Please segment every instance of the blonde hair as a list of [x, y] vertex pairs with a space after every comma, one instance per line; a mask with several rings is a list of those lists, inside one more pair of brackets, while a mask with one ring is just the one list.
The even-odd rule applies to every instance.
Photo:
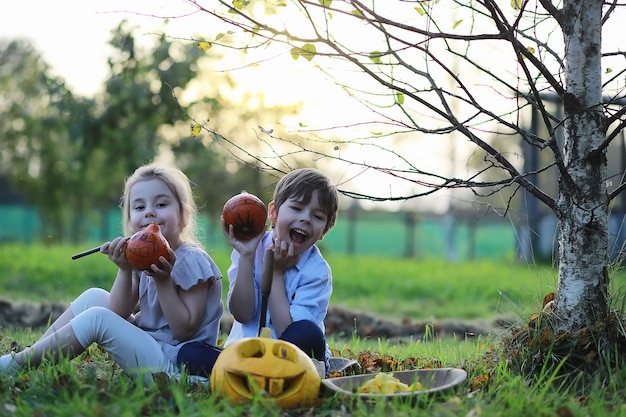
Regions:
[[180, 237], [183, 242], [200, 245], [198, 236], [197, 219], [197, 208], [189, 179], [181, 170], [174, 166], [158, 163], [151, 163], [137, 168], [131, 176], [126, 179], [123, 194], [121, 198], [120, 207], [122, 211], [122, 225], [125, 236], [130, 236], [132, 232], [130, 218], [130, 203], [129, 198], [132, 187], [138, 182], [151, 179], [159, 179], [167, 186], [179, 203], [182, 227], [180, 231]]

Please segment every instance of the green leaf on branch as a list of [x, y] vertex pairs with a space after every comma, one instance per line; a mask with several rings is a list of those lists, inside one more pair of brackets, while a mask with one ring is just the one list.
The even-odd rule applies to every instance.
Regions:
[[378, 51], [374, 51], [369, 54], [369, 56], [370, 60], [375, 63], [377, 64], [381, 64], [382, 62], [381, 57], [385, 55], [382, 52]]
[[241, 10], [248, 5], [249, 5], [250, 1], [248, 0], [233, 0], [232, 5], [233, 3], [233, 7], [238, 10]]
[[319, 0], [319, 3], [324, 7], [330, 7], [332, 3], [332, 0]]
[[355, 9], [351, 11], [351, 14], [360, 18], [364, 18], [365, 17], [361, 11]]
[[290, 52], [293, 59], [296, 60], [301, 56], [309, 61], [313, 59], [316, 53], [316, 49], [315, 45], [311, 44], [306, 44], [299, 48], [297, 47], [292, 48]]
[[401, 92], [396, 92], [395, 94], [396, 102], [401, 105], [405, 104], [404, 103], [404, 94], [400, 93]]
[[191, 123], [190, 127], [191, 135], [191, 136], [195, 138], [196, 137], [200, 134], [201, 130], [201, 125], [196, 123]]
[[199, 43], [198, 41], [197, 47], [202, 50], [205, 51], [211, 48], [212, 46], [211, 42], [201, 41]]

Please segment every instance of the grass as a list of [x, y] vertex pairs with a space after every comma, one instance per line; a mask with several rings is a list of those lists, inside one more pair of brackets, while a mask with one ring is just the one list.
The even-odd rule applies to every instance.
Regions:
[[[330, 303], [357, 309], [365, 309], [390, 318], [420, 320], [454, 318], [471, 319], [525, 313], [531, 308], [541, 304], [544, 294], [555, 289], [555, 271], [548, 266], [528, 266], [505, 260], [449, 263], [444, 260], [431, 258], [419, 259], [388, 258], [372, 256], [348, 256], [331, 254], [327, 258], [333, 269], [333, 295]], [[78, 246], [55, 246], [8, 244], [0, 246], [0, 258], [4, 260], [1, 281], [3, 297], [40, 301], [48, 300], [69, 302], [86, 288], [94, 286], [106, 288], [111, 287], [116, 271], [115, 266], [103, 255], [97, 253], [74, 261], [70, 256], [97, 244]], [[209, 251], [224, 275], [230, 263], [230, 251], [223, 247]], [[224, 280], [224, 296], [228, 282]]]
[[331, 302], [359, 309], [364, 306], [384, 316], [397, 319], [442, 319], [451, 318], [474, 319], [523, 313], [533, 306], [540, 305], [544, 295], [555, 289], [555, 272], [548, 267], [530, 267], [508, 261], [484, 261], [451, 263], [441, 259], [397, 259], [389, 258], [330, 256], [329, 261], [333, 268], [334, 290]]
[[[438, 366], [464, 368], [468, 373], [468, 380], [461, 387], [437, 397], [420, 397], [417, 403], [382, 401], [370, 403], [348, 401], [332, 395], [324, 395], [313, 409], [279, 410], [261, 401], [244, 405], [232, 405], [211, 394], [209, 387], [188, 382], [157, 378], [156, 383], [147, 385], [126, 375], [101, 351], [93, 346], [78, 359], [22, 373], [15, 379], [0, 375], [0, 415], [19, 416], [271, 416], [362, 416], [383, 415], [406, 416], [423, 413], [432, 416], [603, 416], [626, 416], [626, 408], [623, 404], [623, 391], [626, 386], [626, 366], [617, 367], [609, 380], [602, 383], [573, 384], [546, 367], [529, 380], [510, 372], [508, 361], [502, 359], [498, 338], [491, 337], [472, 339], [425, 339], [393, 343], [386, 340], [330, 338], [329, 343], [340, 355], [357, 359], [361, 356], [393, 358], [397, 370], [414, 363], [419, 367]], [[504, 315], [523, 321], [539, 308], [544, 294], [555, 289], [555, 273], [550, 266], [527, 266], [505, 261], [489, 261], [450, 263], [435, 259], [401, 259], [331, 255], [328, 259], [334, 269], [334, 294], [331, 302], [397, 319], [487, 319]], [[5, 297], [19, 300], [68, 302], [85, 288], [92, 286], [111, 287], [116, 268], [103, 256], [95, 254], [72, 262], [71, 255], [90, 247], [54, 247], [15, 245], [1, 245], [0, 251], [4, 271], [0, 280]], [[41, 333], [42, 329], [1, 329], [0, 354], [32, 344]], [[229, 260], [229, 251], [216, 250], [210, 253], [225, 274]], [[621, 272], [615, 274], [613, 287], [620, 287], [625, 279]]]

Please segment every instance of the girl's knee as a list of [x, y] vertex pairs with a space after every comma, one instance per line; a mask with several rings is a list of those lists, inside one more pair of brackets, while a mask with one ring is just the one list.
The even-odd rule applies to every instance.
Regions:
[[123, 328], [120, 324], [121, 319], [116, 313], [105, 307], [95, 306], [89, 308], [75, 316], [70, 322], [73, 332], [81, 344], [84, 348], [88, 347], [91, 343], [95, 342], [100, 344], [111, 338], [111, 335], [117, 330]]
[[71, 304], [72, 313], [76, 316], [82, 312], [90, 308], [95, 307], [102, 307], [109, 308], [109, 294], [106, 290], [99, 288], [89, 288], [76, 298]]

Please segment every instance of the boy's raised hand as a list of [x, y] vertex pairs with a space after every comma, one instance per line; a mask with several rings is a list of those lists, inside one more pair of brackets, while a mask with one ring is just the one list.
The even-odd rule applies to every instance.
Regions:
[[300, 255], [295, 255], [295, 250], [293, 244], [289, 244], [285, 241], [281, 241], [279, 238], [275, 238], [273, 243], [274, 259], [274, 269], [284, 271], [296, 265], [299, 260]]
[[265, 233], [265, 230], [256, 236], [248, 240], [239, 239], [235, 236], [234, 231], [234, 225], [227, 225], [222, 215], [221, 219], [222, 225], [222, 231], [224, 235], [227, 239], [229, 243], [239, 254], [243, 256], [248, 255], [254, 255], [254, 254], [259, 243]]

